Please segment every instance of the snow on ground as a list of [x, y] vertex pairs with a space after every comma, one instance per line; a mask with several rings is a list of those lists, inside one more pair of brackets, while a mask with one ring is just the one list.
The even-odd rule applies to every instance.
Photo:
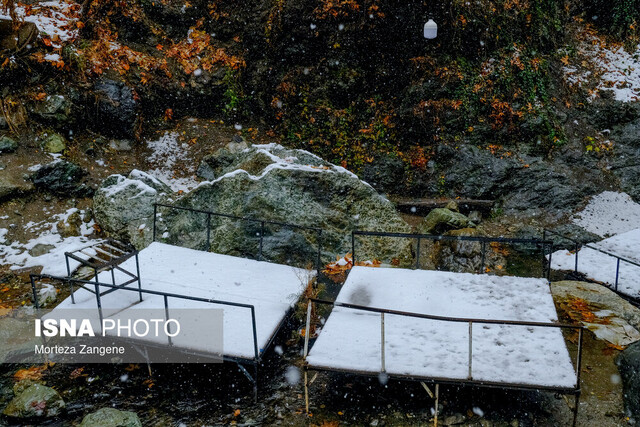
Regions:
[[[578, 251], [578, 271], [584, 274], [590, 279], [605, 283], [615, 288], [617, 264], [617, 258], [598, 251], [593, 248], [604, 250], [640, 265], [640, 228], [587, 245]], [[621, 260], [618, 278], [618, 291], [635, 298], [640, 298], [640, 267]], [[552, 254], [552, 268], [565, 271], [574, 270], [576, 254], [562, 249]]]
[[[186, 192], [196, 187], [198, 183], [195, 179], [195, 171], [197, 166], [194, 162], [189, 160], [188, 143], [179, 141], [179, 134], [175, 132], [166, 132], [163, 136], [156, 140], [148, 141], [147, 145], [152, 151], [149, 160], [156, 168], [146, 172], [169, 185], [175, 191], [182, 191]], [[178, 166], [192, 176], [190, 177], [176, 177], [176, 169]]]
[[[623, 102], [632, 102], [640, 100], [640, 45], [632, 52], [625, 51], [622, 45], [607, 43], [605, 39], [590, 29], [586, 29], [583, 35], [584, 39], [579, 48], [579, 56], [583, 57], [590, 62], [598, 81], [593, 97], [601, 90], [613, 90], [616, 100]], [[567, 64], [564, 69], [567, 81], [572, 85], [582, 86], [592, 78], [592, 72], [581, 65], [571, 65]]]
[[[31, 239], [25, 243], [15, 241], [8, 243], [9, 229], [0, 229], [0, 242], [4, 242], [0, 247], [0, 264], [11, 265], [12, 270], [39, 266], [43, 266], [42, 274], [66, 276], [67, 272], [64, 253], [84, 247], [93, 242], [88, 236], [93, 232], [94, 220], [87, 223], [82, 222], [80, 228], [81, 236], [62, 237], [59, 232], [57, 223], [61, 221], [67, 222], [72, 213], [78, 212], [78, 208], [70, 208], [65, 213], [51, 215], [52, 222], [43, 221], [36, 223], [30, 222], [25, 225], [25, 230], [40, 235], [36, 238]], [[35, 252], [33, 256], [30, 252], [34, 253], [34, 247], [36, 251], [41, 250], [47, 252], [39, 255]], [[74, 263], [71, 267], [76, 268]]]
[[591, 232], [601, 236], [606, 237], [635, 229], [640, 227], [640, 204], [634, 202], [632, 198], [625, 193], [620, 193], [607, 191], [591, 198], [584, 210], [575, 214], [572, 220], [576, 224]]
[[[548, 283], [543, 279], [504, 277], [433, 271], [386, 268], [355, 267], [351, 271], [337, 298], [337, 302], [441, 316], [503, 320], [550, 322], [557, 321], [557, 316]], [[472, 339], [472, 377], [476, 380], [543, 386], [574, 387], [576, 382], [575, 372], [560, 329], [554, 328], [482, 324], [473, 324]], [[385, 314], [385, 366], [387, 374], [420, 376], [430, 378], [467, 379], [469, 372], [469, 326], [467, 322], [460, 323]], [[306, 359], [311, 366], [375, 373], [381, 372], [381, 314], [335, 306]]]
[[[55, 48], [61, 48], [63, 43], [73, 41], [78, 35], [78, 30], [76, 22], [79, 18], [80, 5], [76, 2], [63, 0], [54, 0], [40, 3], [36, 2], [32, 4], [26, 5], [19, 3], [16, 8], [16, 14], [21, 20], [34, 23], [40, 31], [43, 37], [46, 37], [50, 41], [50, 45]], [[0, 8], [0, 19], [11, 19], [8, 13], [4, 14], [2, 8]]]
[[[310, 272], [288, 266], [194, 250], [155, 242], [139, 252], [140, 273], [143, 289], [166, 292], [254, 305], [255, 311], [259, 352], [263, 350], [287, 312], [298, 300], [308, 283]], [[251, 314], [249, 309], [170, 298], [168, 308], [224, 308], [223, 321], [224, 355], [253, 358], [254, 354]], [[118, 290], [102, 297], [101, 302], [105, 317], [117, 317], [130, 310], [163, 308], [163, 297], [146, 295], [140, 303], [136, 292]], [[95, 295], [82, 288], [75, 292], [75, 306], [68, 297], [55, 310], [70, 308], [96, 308]], [[199, 341], [197, 336], [189, 338], [181, 335], [173, 339], [173, 345], [207, 351], [206, 344]], [[131, 258], [120, 265], [128, 271], [135, 271], [135, 258]], [[104, 272], [99, 275], [100, 282], [112, 283], [110, 272]], [[116, 283], [123, 283], [129, 277], [116, 270]]]

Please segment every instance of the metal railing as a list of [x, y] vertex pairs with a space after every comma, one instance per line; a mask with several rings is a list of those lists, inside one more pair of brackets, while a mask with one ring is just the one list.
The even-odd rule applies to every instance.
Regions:
[[[193, 301], [212, 304], [244, 308], [250, 309], [253, 337], [254, 358], [249, 360], [260, 362], [261, 358], [257, 338], [256, 314], [254, 305], [214, 299], [195, 297], [172, 293], [151, 290], [140, 288], [139, 289], [116, 286], [110, 284], [87, 280], [41, 274], [32, 274], [30, 277], [34, 303], [36, 309], [40, 310], [36, 281], [47, 279], [56, 280], [69, 283], [73, 295], [74, 290], [73, 283], [78, 284], [78, 287], [93, 286], [95, 291], [98, 312], [101, 326], [103, 323], [103, 315], [101, 297], [99, 290], [100, 287], [105, 287], [109, 289], [125, 291], [139, 292], [142, 299], [142, 294], [161, 296], [163, 299], [165, 314], [165, 320], [169, 320], [169, 306], [168, 302], [169, 298]], [[171, 337], [167, 336], [169, 346], [173, 346]]]
[[318, 276], [322, 268], [321, 261], [321, 253], [322, 229], [317, 227], [303, 226], [276, 221], [258, 219], [254, 218], [237, 216], [233, 215], [210, 211], [202, 210], [159, 203], [155, 203], [153, 214], [153, 232], [152, 230], [153, 241], [156, 241], [158, 208], [159, 207], [192, 212], [206, 215], [206, 251], [210, 251], [211, 245], [211, 221], [212, 217], [216, 217], [259, 224], [260, 226], [258, 255], [255, 257], [259, 260], [264, 260], [263, 249], [263, 244], [266, 225], [272, 225], [299, 230], [308, 230], [316, 233], [317, 239], [316, 267]]
[[[579, 270], [579, 253], [582, 248], [587, 248], [601, 253], [616, 259], [616, 266], [615, 279], [612, 285], [615, 291], [618, 292], [618, 288], [620, 273], [620, 268], [621, 262], [623, 262], [640, 268], [640, 262], [634, 261], [613, 253], [594, 246], [588, 243], [582, 243], [575, 239], [563, 235], [552, 230], [544, 229], [543, 232], [543, 239], [546, 239], [547, 235], [557, 236], [565, 240], [567, 240], [573, 243], [575, 255], [574, 273], [578, 274], [582, 274]], [[548, 262], [550, 268], [551, 264], [553, 249], [549, 255]], [[637, 299], [637, 296], [632, 298]], [[596, 281], [594, 280], [588, 279], [591, 281]]]
[[[380, 313], [381, 345], [381, 373], [386, 373], [385, 348], [385, 314], [447, 322], [462, 323], [467, 323], [469, 327], [468, 352], [468, 373], [467, 382], [487, 383], [489, 382], [478, 380], [474, 380], [472, 368], [473, 366], [473, 324], [487, 324], [532, 327], [557, 328], [563, 330], [578, 330], [578, 335], [577, 352], [575, 362], [575, 368], [576, 382], [575, 386], [572, 390], [579, 393], [580, 385], [580, 375], [582, 359], [583, 333], [585, 327], [581, 325], [574, 325], [555, 322], [544, 322], [465, 318], [442, 316], [371, 307], [347, 303], [343, 303], [319, 299], [309, 299], [305, 332], [310, 330], [310, 320], [311, 304], [315, 303], [375, 313]], [[305, 336], [305, 343], [303, 356], [306, 360], [308, 353], [308, 332]], [[546, 388], [544, 387], [532, 386], [531, 388]], [[515, 384], [518, 386], [527, 386], [524, 384]], [[547, 387], [547, 389], [556, 389], [553, 387]]]
[[542, 251], [542, 277], [549, 279], [550, 275], [550, 260], [548, 263], [545, 254], [548, 247], [550, 252], [553, 250], [553, 242], [549, 240], [505, 238], [495, 238], [479, 236], [458, 236], [436, 235], [388, 232], [354, 230], [351, 235], [352, 263], [356, 266], [356, 236], [362, 236], [385, 237], [413, 239], [417, 240], [416, 251], [416, 259], [414, 269], [420, 269], [420, 245], [423, 240], [436, 241], [459, 241], [476, 242], [480, 243], [481, 249], [481, 258], [480, 273], [483, 273], [485, 269], [487, 244], [496, 243], [530, 245], [534, 245]]

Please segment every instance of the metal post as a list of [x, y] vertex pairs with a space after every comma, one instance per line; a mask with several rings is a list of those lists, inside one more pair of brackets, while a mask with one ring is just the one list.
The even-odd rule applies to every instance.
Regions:
[[615, 290], [618, 291], [619, 272], [620, 266], [620, 258], [617, 258], [616, 274], [615, 283]]
[[209, 213], [208, 212], [207, 217], [206, 234], [207, 238], [206, 251], [209, 252], [210, 250], [210, 241], [211, 221], [211, 214]]
[[312, 307], [312, 303], [310, 300], [308, 303], [306, 319], [305, 333], [304, 346], [303, 358], [305, 361], [308, 353], [308, 348], [310, 332], [310, 323]]
[[472, 381], [472, 329], [472, 325], [473, 325], [472, 321], [468, 321], [469, 329], [469, 333], [468, 354], [469, 360], [468, 367], [468, 379]]
[[577, 351], [576, 374], [577, 382], [576, 387], [580, 388], [581, 365], [582, 361], [582, 355], [583, 333], [583, 327], [580, 327], [579, 330], [578, 347]]
[[309, 402], [308, 381], [308, 370], [306, 365], [305, 364], [304, 371], [304, 379], [305, 399], [305, 405], [306, 413], [309, 414]]
[[436, 395], [435, 404], [435, 409], [434, 426], [436, 426], [437, 427], [438, 423], [439, 402], [439, 384], [436, 383], [435, 386], [435, 397]]
[[137, 277], [139, 292], [139, 300], [141, 303], [143, 299], [142, 295], [142, 291], [140, 274], [139, 261], [138, 256], [138, 252], [136, 251], [135, 257], [136, 265]]
[[575, 270], [574, 268], [575, 273], [578, 273], [578, 258], [579, 248], [579, 244], [580, 243], [576, 242], [575, 247]]
[[[67, 278], [71, 278], [71, 273], [69, 261], [69, 256], [68, 258], [66, 251], [65, 253], [65, 259], [67, 271]], [[71, 292], [70, 294], [71, 298], [72, 304], [75, 304], [75, 299], [73, 291], [73, 286], [71, 282], [72, 281], [68, 281], [69, 286], [70, 284]]]
[[258, 368], [257, 361], [256, 361], [253, 366], [254, 366], [253, 372], [254, 370], [253, 387], [254, 403], [257, 403], [258, 399]]
[[316, 241], [317, 247], [317, 262], [316, 260], [317, 268], [317, 280], [319, 280], [321, 271], [321, 247], [322, 229], [318, 229], [317, 236], [317, 243]]
[[385, 359], [385, 327], [384, 314], [382, 311], [381, 316], [381, 372], [386, 372]]
[[254, 306], [251, 306], [252, 325], [254, 344], [254, 355], [256, 362], [259, 360], [259, 355], [257, 339], [257, 332], [256, 323], [255, 310]]
[[581, 371], [582, 355], [583, 333], [583, 327], [580, 327], [579, 331], [578, 346], [576, 368], [576, 389], [577, 387], [576, 393], [574, 409], [573, 427], [576, 427], [577, 423], [577, 419], [579, 407], [579, 402], [581, 391]]
[[164, 301], [165, 315], [165, 319], [167, 323], [168, 333], [167, 337], [168, 339], [169, 346], [172, 346], [172, 339], [170, 335], [169, 334], [171, 333], [170, 324], [168, 323], [169, 317], [168, 303], [168, 299], [167, 294], [163, 296]]
[[157, 205], [158, 204], [154, 203], [153, 208], [153, 224], [152, 237], [152, 241], [155, 242], [156, 240], [156, 223], [157, 209]]
[[547, 280], [550, 280], [550, 274], [552, 267], [552, 257], [554, 245], [553, 243], [550, 243], [550, 250], [548, 262], [547, 275]]
[[351, 246], [352, 252], [351, 250], [352, 258], [352, 267], [355, 267], [356, 265], [356, 260], [355, 241], [355, 235], [354, 231], [352, 231], [351, 238]]
[[39, 304], [36, 286], [35, 281], [35, 277], [32, 275], [30, 275], [31, 284], [34, 301], [35, 306], [39, 311]]
[[67, 282], [70, 288], [70, 295], [72, 303], [73, 304], [75, 304], [74, 289], [73, 285], [73, 281], [70, 279], [68, 279]]
[[485, 269], [485, 258], [486, 246], [486, 242], [487, 241], [483, 240], [481, 242], [481, 267], [480, 274], [483, 274]]
[[577, 392], [575, 396], [573, 412], [573, 421], [572, 426], [575, 427], [577, 426], [577, 419], [579, 407], [580, 397], [581, 392]]
[[259, 248], [259, 260], [263, 260], [263, 237], [264, 233], [265, 223], [264, 221], [261, 221], [260, 235]]
[[99, 284], [96, 280], [95, 286], [94, 284], [95, 288], [97, 302], [98, 312], [99, 312], [100, 328], [101, 334], [105, 335], [104, 334], [104, 332], [102, 328], [103, 322], [103, 315], [100, 296], [99, 288]]
[[417, 237], [417, 241], [416, 258], [416, 265], [415, 267], [416, 269], [420, 269], [420, 254], [421, 238], [419, 237]]

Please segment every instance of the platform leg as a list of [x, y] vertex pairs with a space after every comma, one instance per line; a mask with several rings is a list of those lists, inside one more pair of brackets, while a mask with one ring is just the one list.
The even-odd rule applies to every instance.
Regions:
[[309, 414], [309, 402], [308, 383], [308, 371], [309, 370], [305, 369], [304, 374], [304, 378], [305, 398], [305, 405], [306, 413]]
[[573, 411], [573, 422], [572, 426], [575, 427], [576, 427], [577, 423], [577, 418], [578, 414], [580, 397], [580, 393], [577, 393], [575, 396], [575, 401]]
[[437, 427], [438, 423], [439, 400], [439, 384], [435, 384], [435, 409], [434, 422], [434, 426]]
[[254, 366], [254, 372], [253, 385], [254, 403], [258, 403], [258, 368], [257, 364], [255, 365]]

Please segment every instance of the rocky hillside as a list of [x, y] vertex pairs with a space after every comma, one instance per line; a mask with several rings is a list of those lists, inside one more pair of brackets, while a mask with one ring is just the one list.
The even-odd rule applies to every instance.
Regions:
[[[281, 141], [286, 146], [305, 149], [358, 174], [379, 190], [411, 196], [500, 199], [506, 210], [534, 212], [573, 209], [587, 196], [605, 189], [622, 189], [638, 199], [638, 136], [640, 91], [638, 33], [639, 5], [637, 0], [598, 1], [451, 1], [434, 4], [372, 0], [185, 1], [181, 0], [110, 2], [60, 0], [56, 2], [15, 3], [16, 23], [2, 21], [1, 68], [3, 117], [0, 132], [13, 139], [39, 140], [47, 151], [64, 152], [64, 138], [78, 140], [88, 136], [99, 148], [113, 138], [136, 141], [158, 129], [175, 127], [175, 121], [187, 116], [223, 120], [247, 136]], [[440, 25], [436, 40], [424, 40], [421, 28], [429, 17]]]

